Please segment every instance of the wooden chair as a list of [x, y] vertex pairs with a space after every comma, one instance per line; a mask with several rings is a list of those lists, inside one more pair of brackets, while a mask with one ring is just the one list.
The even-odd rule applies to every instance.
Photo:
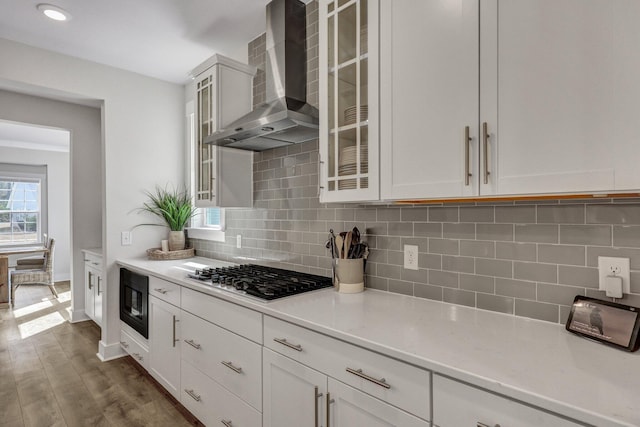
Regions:
[[[45, 256], [37, 256], [27, 257], [21, 258], [16, 261], [16, 265], [15, 270], [20, 270], [43, 269], [45, 261]], [[47, 249], [49, 244], [49, 239], [47, 238], [47, 234], [43, 234], [44, 249]]]
[[49, 286], [50, 290], [56, 299], [58, 295], [54, 285], [53, 264], [54, 257], [55, 239], [49, 239], [48, 250], [45, 254], [43, 267], [38, 269], [20, 270], [12, 271], [10, 276], [11, 296], [11, 304], [14, 305], [15, 301], [15, 292], [17, 288], [24, 284], [45, 285]]

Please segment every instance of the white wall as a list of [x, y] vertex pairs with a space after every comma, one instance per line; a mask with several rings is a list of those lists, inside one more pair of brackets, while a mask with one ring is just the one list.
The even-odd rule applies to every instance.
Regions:
[[70, 165], [68, 152], [59, 152], [16, 148], [0, 147], [0, 159], [5, 163], [10, 163], [32, 165], [47, 165], [47, 179], [48, 213], [47, 230], [49, 236], [54, 238], [56, 242], [54, 256], [54, 281], [71, 280], [71, 261], [70, 257], [71, 249], [71, 229], [70, 194], [71, 190], [70, 179]]
[[169, 183], [180, 185], [184, 183], [183, 119], [184, 111], [184, 91], [182, 86], [173, 84], [95, 63], [35, 48], [0, 38], [0, 83], [6, 85], [26, 86], [32, 89], [42, 88], [42, 92], [59, 91], [67, 96], [102, 101], [103, 163], [104, 185], [103, 237], [104, 265], [107, 272], [107, 286], [103, 309], [104, 318], [99, 352], [99, 356], [106, 359], [122, 355], [119, 343], [119, 299], [117, 259], [144, 255], [145, 249], [156, 246], [166, 234], [166, 230], [156, 227], [140, 227], [134, 231], [132, 246], [120, 246], [120, 232], [143, 222], [144, 218], [134, 212], [144, 201], [143, 191]]

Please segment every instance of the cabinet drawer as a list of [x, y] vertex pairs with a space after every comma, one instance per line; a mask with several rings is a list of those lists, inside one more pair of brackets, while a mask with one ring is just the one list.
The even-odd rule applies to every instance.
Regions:
[[533, 426], [542, 427], [576, 427], [580, 425], [565, 419], [512, 400], [438, 375], [434, 375], [433, 382], [433, 424], [442, 427], [453, 427], [479, 425], [521, 427]]
[[183, 311], [181, 318], [182, 324], [181, 328], [183, 341], [182, 348], [182, 359], [187, 361], [255, 408], [261, 411], [262, 405], [262, 393], [261, 346], [255, 343]]
[[262, 314], [258, 312], [216, 298], [187, 288], [182, 288], [182, 308], [187, 311], [210, 322], [260, 344], [262, 344]]
[[229, 427], [260, 427], [262, 423], [262, 414], [226, 390], [216, 382], [209, 378], [188, 362], [183, 360], [181, 365], [182, 385], [180, 400], [183, 405], [203, 423], [208, 426], [223, 426], [225, 421]]
[[121, 330], [120, 339], [120, 343], [122, 348], [130, 355], [146, 370], [148, 371], [149, 355], [148, 349], [141, 344], [125, 331]]
[[178, 307], [180, 306], [181, 286], [174, 283], [163, 280], [153, 276], [149, 276], [149, 294], [154, 296], [162, 300]]
[[264, 322], [264, 334], [265, 346], [322, 372], [340, 381], [418, 416], [426, 420], [430, 420], [430, 372], [324, 335], [266, 316]]
[[88, 266], [95, 268], [99, 270], [102, 270], [102, 257], [88, 252], [84, 252], [84, 257], [85, 265]]

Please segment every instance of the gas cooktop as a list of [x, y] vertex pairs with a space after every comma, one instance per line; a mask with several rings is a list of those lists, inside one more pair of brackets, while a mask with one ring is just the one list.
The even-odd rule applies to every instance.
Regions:
[[214, 287], [245, 295], [249, 295], [264, 300], [271, 300], [305, 292], [332, 286], [332, 280], [328, 277], [251, 264], [229, 267], [196, 269], [194, 273], [189, 273], [188, 277], [205, 282], [210, 282]]

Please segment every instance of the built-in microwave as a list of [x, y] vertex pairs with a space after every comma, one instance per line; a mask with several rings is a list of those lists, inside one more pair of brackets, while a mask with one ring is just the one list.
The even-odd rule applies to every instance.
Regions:
[[125, 268], [120, 268], [120, 319], [142, 335], [143, 337], [148, 338], [148, 289], [149, 277], [136, 273]]

